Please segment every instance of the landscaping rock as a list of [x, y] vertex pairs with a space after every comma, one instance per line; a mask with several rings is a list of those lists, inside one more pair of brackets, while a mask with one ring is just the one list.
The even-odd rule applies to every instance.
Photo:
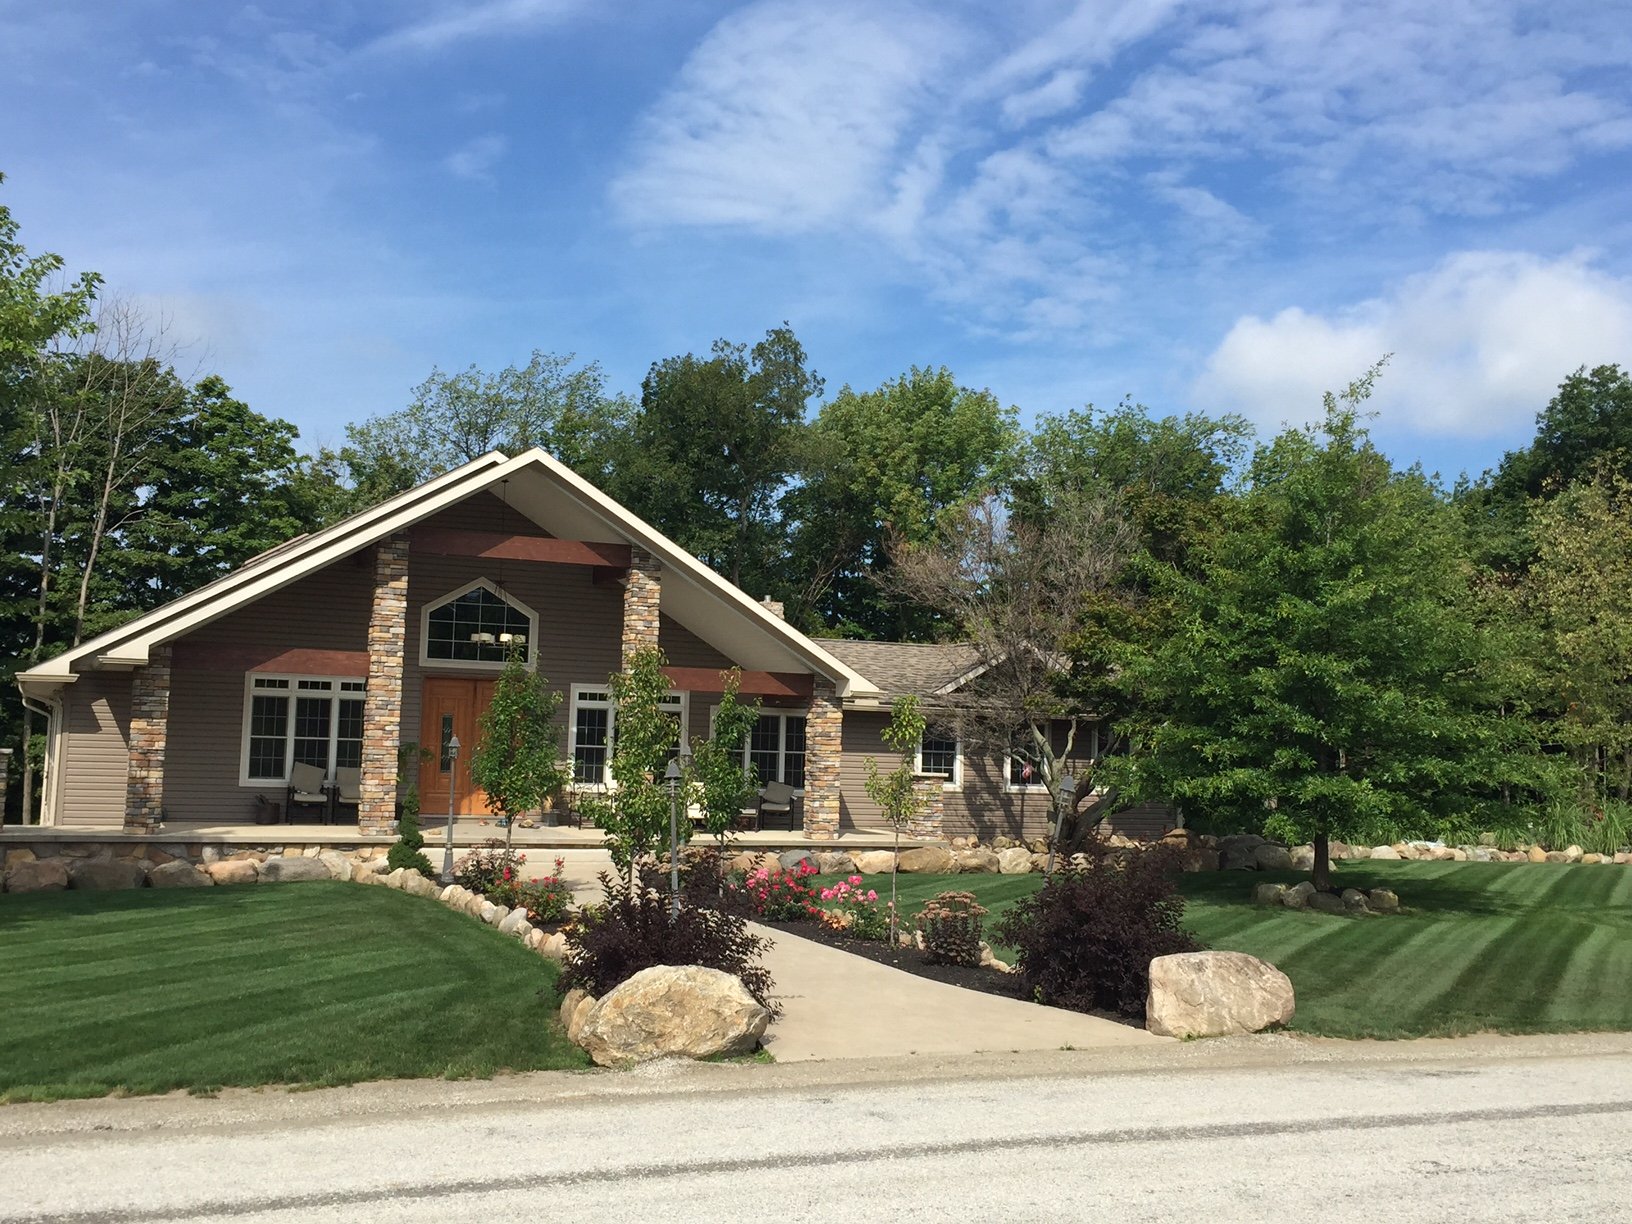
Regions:
[[1266, 844], [1265, 839], [1253, 834], [1237, 834], [1221, 838], [1217, 847], [1220, 857], [1220, 870], [1253, 870], [1257, 868], [1256, 851], [1259, 846]]
[[806, 851], [795, 849], [783, 852], [777, 856], [777, 861], [782, 871], [789, 872], [798, 871], [802, 863], [808, 862], [813, 870], [820, 870], [819, 862]]
[[1545, 862], [1559, 864], [1571, 862], [1566, 851], [1548, 851], [1545, 856]]
[[37, 857], [34, 851], [25, 847], [16, 847], [4, 851], [0, 856], [0, 860], [7, 869], [16, 864], [35, 861]]
[[1340, 897], [1328, 892], [1315, 892], [1307, 899], [1307, 908], [1319, 912], [1334, 914], [1344, 914], [1349, 911]]
[[939, 846], [924, 846], [902, 852], [899, 861], [899, 870], [906, 873], [925, 874], [945, 874], [953, 872], [956, 868], [952, 852], [947, 848]]
[[770, 1013], [750, 995], [739, 979], [722, 971], [698, 966], [656, 966], [640, 971], [608, 993], [590, 1008], [578, 1041], [599, 1066], [619, 1066], [672, 1056], [695, 1058], [744, 1055], [756, 1049], [770, 1020]]
[[1340, 898], [1344, 906], [1349, 912], [1363, 914], [1371, 912], [1365, 893], [1358, 889], [1350, 888], [1342, 891]]
[[956, 857], [957, 871], [964, 873], [997, 873], [1000, 868], [1000, 860], [997, 853], [979, 848], [962, 851]]
[[1573, 844], [1566, 847], [1563, 853], [1565, 857], [1564, 861], [1572, 863], [1577, 863], [1581, 862], [1584, 856], [1582, 847], [1578, 845]]
[[430, 879], [417, 870], [409, 870], [401, 882], [401, 890], [415, 896], [430, 898], [436, 898], [441, 890], [440, 884]]
[[498, 927], [510, 913], [509, 907], [489, 903], [483, 906], [482, 919], [487, 924]]
[[1274, 906], [1283, 904], [1283, 897], [1288, 891], [1288, 886], [1280, 883], [1262, 883], [1254, 886], [1252, 897], [1253, 904], [1263, 906]]
[[499, 926], [500, 932], [524, 941], [533, 930], [528, 913], [524, 908], [518, 907], [511, 912]]
[[538, 948], [539, 953], [543, 956], [558, 962], [563, 961], [566, 950], [566, 936], [560, 932], [555, 932], [546, 936]]
[[1030, 853], [1024, 847], [1012, 847], [1001, 850], [997, 854], [999, 872], [1006, 875], [1029, 874], [1032, 869]]
[[564, 1029], [569, 1026], [573, 1014], [582, 1000], [590, 997], [583, 988], [574, 987], [566, 992], [562, 1000], [559, 1010], [559, 1019]]
[[345, 855], [335, 850], [321, 850], [316, 856], [318, 860], [326, 866], [332, 878], [343, 881], [348, 881], [352, 878], [354, 871], [354, 863]]
[[1184, 852], [1181, 858], [1181, 870], [1188, 872], [1215, 871], [1220, 870], [1220, 855], [1218, 850], [1204, 845], [1199, 845]]
[[584, 1027], [597, 1000], [593, 996], [585, 995], [576, 1005], [566, 1022], [566, 1029], [569, 1040], [580, 1045]]
[[1371, 909], [1378, 913], [1397, 913], [1400, 907], [1400, 903], [1397, 894], [1387, 888], [1374, 888], [1367, 895], [1367, 900]]
[[1312, 846], [1299, 846], [1289, 849], [1289, 854], [1292, 870], [1309, 871], [1313, 869], [1315, 860], [1315, 854]]
[[69, 874], [66, 861], [58, 858], [35, 859], [31, 858], [26, 860], [9, 861], [4, 876], [5, 891], [13, 893], [24, 893], [65, 890], [68, 886]]
[[325, 880], [331, 879], [328, 869], [320, 860], [314, 859], [282, 857], [272, 857], [262, 864], [259, 871], [259, 879], [261, 883]]
[[1033, 872], [1041, 873], [1046, 872], [1049, 868], [1049, 855], [1045, 852], [1033, 852], [1030, 857]]
[[1601, 864], [1604, 860], [1602, 855], [1595, 853], [1587, 853], [1582, 856], [1581, 862], [1584, 864]]
[[856, 853], [854, 856], [857, 872], [863, 874], [887, 874], [891, 872], [894, 862], [894, 852], [886, 850], [874, 850]]
[[218, 860], [206, 864], [204, 869], [217, 885], [231, 885], [252, 884], [256, 882], [259, 872], [258, 864], [252, 860]]
[[[1254, 863], [1259, 870], [1272, 871], [1282, 871], [1295, 869], [1292, 856], [1286, 847], [1272, 843], [1267, 843], [1256, 848], [1254, 852]], [[1312, 855], [1309, 865], [1312, 866]]]
[[126, 860], [75, 859], [68, 870], [71, 887], [80, 890], [118, 890], [142, 887], [146, 881], [146, 872], [140, 864]]
[[1151, 960], [1146, 1026], [1153, 1034], [1183, 1038], [1221, 1036], [1258, 1032], [1270, 1026], [1289, 1024], [1295, 1013], [1295, 994], [1290, 980], [1274, 966], [1244, 953], [1209, 951], [1161, 956]]
[[1526, 853], [1527, 861], [1531, 863], [1544, 863], [1548, 861], [1547, 853], [1541, 846], [1531, 846]]
[[855, 859], [849, 852], [837, 851], [819, 852], [816, 858], [816, 865], [822, 874], [840, 874], [847, 875], [853, 873], [856, 869]]
[[1281, 898], [1281, 902], [1284, 907], [1291, 909], [1302, 909], [1307, 908], [1311, 900], [1316, 895], [1316, 890], [1312, 882], [1305, 880], [1286, 888]]
[[537, 950], [545, 938], [545, 933], [534, 926], [527, 932], [523, 938], [524, 945], [530, 950]]
[[1393, 847], [1384, 845], [1371, 848], [1368, 858], [1374, 860], [1398, 860], [1401, 856]]
[[209, 874], [182, 860], [173, 860], [154, 867], [148, 872], [148, 881], [153, 888], [164, 888], [211, 887], [216, 882]]

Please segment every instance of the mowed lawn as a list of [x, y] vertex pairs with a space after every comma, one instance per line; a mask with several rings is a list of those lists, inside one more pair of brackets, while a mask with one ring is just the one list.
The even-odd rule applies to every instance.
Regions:
[[502, 1071], [586, 1066], [587, 1059], [567, 1041], [556, 1020], [554, 965], [505, 936], [432, 902], [389, 890], [338, 882], [184, 890], [0, 895], [0, 1099], [10, 1101], [272, 1084], [332, 1085], [396, 1077], [483, 1077]]
[[[1343, 1038], [1445, 1036], [1490, 1031], [1515, 1033], [1632, 1029], [1632, 867], [1605, 865], [1349, 862], [1333, 865], [1338, 887], [1387, 887], [1396, 890], [1408, 912], [1388, 917], [1356, 918], [1251, 906], [1249, 898], [1254, 883], [1306, 879], [1298, 873], [1208, 873], [1185, 875], [1186, 924], [1207, 947], [1248, 952], [1286, 971], [1297, 991], [1296, 1031]], [[1040, 886], [1041, 876], [899, 876], [902, 900], [913, 912], [929, 897], [948, 888], [972, 891], [993, 911], [989, 924], [1020, 897]], [[868, 885], [887, 897], [888, 877], [869, 877]], [[999, 958], [1012, 953], [993, 941]]]

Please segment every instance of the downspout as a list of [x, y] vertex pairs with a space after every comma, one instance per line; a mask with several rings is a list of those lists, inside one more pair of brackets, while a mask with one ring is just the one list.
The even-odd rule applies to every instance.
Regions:
[[[40, 801], [38, 812], [40, 826], [44, 827], [55, 824], [54, 782], [56, 773], [55, 758], [59, 742], [58, 730], [60, 723], [60, 702], [54, 699], [48, 703], [42, 703], [22, 691], [22, 702], [24, 707], [44, 716], [46, 720], [46, 748], [42, 765]], [[23, 747], [26, 754], [28, 747], [26, 743]]]

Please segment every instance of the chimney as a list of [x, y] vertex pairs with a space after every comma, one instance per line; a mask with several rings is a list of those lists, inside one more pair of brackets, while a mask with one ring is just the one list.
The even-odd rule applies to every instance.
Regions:
[[783, 602], [766, 597], [761, 600], [762, 605], [768, 609], [775, 616], [780, 619], [785, 619]]

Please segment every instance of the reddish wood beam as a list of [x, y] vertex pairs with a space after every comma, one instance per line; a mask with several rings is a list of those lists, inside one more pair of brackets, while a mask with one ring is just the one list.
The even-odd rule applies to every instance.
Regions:
[[[813, 691], [813, 676], [803, 673], [778, 673], [746, 670], [741, 673], [740, 694], [746, 696], [784, 698], [809, 698]], [[678, 690], [699, 693], [719, 693], [723, 691], [722, 673], [719, 669], [666, 666], [662, 670]]]
[[613, 567], [627, 569], [632, 561], [628, 544], [566, 540], [545, 536], [423, 527], [412, 530], [411, 553], [526, 561], [539, 563]]
[[300, 674], [310, 675], [367, 678], [369, 653], [365, 650], [354, 651], [184, 642], [176, 643], [172, 653], [173, 667], [192, 670]]

